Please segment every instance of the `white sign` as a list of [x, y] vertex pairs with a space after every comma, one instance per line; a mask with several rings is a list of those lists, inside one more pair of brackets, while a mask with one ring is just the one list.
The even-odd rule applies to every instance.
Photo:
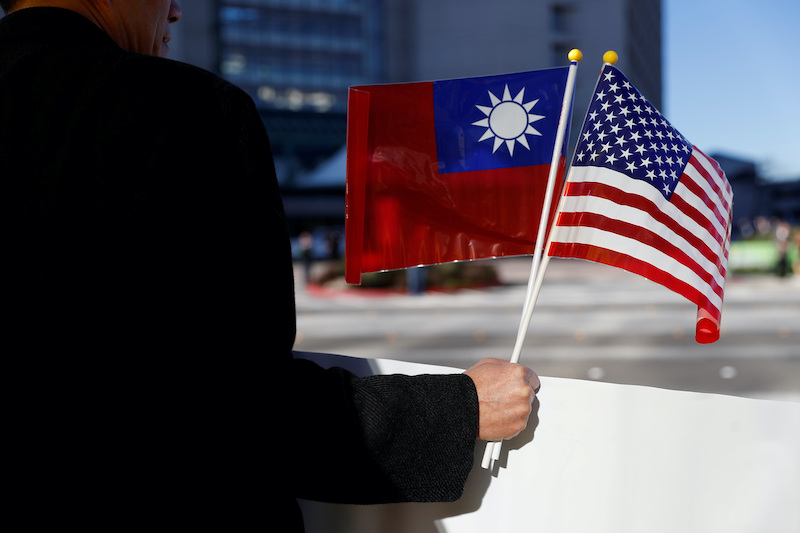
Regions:
[[[477, 443], [475, 465], [461, 501], [444, 504], [401, 504], [357, 506], [301, 501], [308, 533], [482, 533], [536, 531], [556, 533], [622, 533], [693, 533], [800, 533], [800, 403], [760, 400], [568, 379], [541, 377], [542, 388], [527, 430], [513, 440], [504, 442], [501, 457], [491, 472], [480, 467], [485, 443]], [[345, 366], [360, 374], [408, 374], [462, 372], [457, 369], [386, 360], [371, 360], [316, 354], [297, 354], [317, 360], [322, 366]]]

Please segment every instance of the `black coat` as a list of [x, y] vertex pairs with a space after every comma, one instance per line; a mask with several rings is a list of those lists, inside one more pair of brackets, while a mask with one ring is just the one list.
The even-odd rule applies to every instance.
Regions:
[[200, 525], [249, 523], [261, 528], [292, 515], [301, 529], [295, 497], [364, 503], [457, 499], [471, 467], [478, 412], [474, 386], [467, 376], [357, 378], [340, 370], [326, 371], [291, 357], [296, 325], [289, 239], [267, 136], [251, 99], [237, 87], [212, 74], [182, 63], [125, 52], [97, 27], [73, 12], [51, 8], [30, 8], [0, 19], [0, 176], [3, 210], [9, 218], [3, 232], [5, 277], [3, 307], [14, 319], [6, 322], [8, 354], [15, 363], [14, 443], [29, 474], [20, 480], [30, 501], [39, 502], [63, 523]]

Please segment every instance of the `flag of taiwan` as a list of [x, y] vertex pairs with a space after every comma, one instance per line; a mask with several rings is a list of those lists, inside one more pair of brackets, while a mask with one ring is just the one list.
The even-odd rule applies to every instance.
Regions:
[[[363, 273], [474, 259], [533, 254], [564, 99], [568, 67], [522, 73], [428, 82], [350, 87], [348, 105], [346, 220], [346, 281], [359, 284]], [[555, 191], [560, 191], [563, 184], [566, 146], [562, 148]], [[556, 193], [550, 213], [554, 217]]]

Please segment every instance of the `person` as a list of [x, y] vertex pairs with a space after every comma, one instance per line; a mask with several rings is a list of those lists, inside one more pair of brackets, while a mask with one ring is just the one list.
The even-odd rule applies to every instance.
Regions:
[[6, 15], [0, 22], [0, 166], [4, 213], [10, 218], [4, 229], [6, 343], [14, 366], [14, 418], [5, 429], [16, 461], [26, 471], [14, 485], [32, 508], [25, 516], [28, 524], [49, 518], [91, 530], [119, 526], [235, 527], [290, 521], [282, 530], [303, 530], [297, 498], [360, 503], [457, 500], [471, 468], [475, 441], [511, 438], [525, 427], [540, 380], [530, 368], [497, 359], [484, 359], [463, 373], [441, 376], [372, 376], [359, 378], [339, 368], [325, 369], [294, 356], [295, 304], [290, 244], [267, 134], [251, 99], [240, 89], [209, 72], [167, 59], [171, 27], [183, 14], [175, 0], [0, 0]]

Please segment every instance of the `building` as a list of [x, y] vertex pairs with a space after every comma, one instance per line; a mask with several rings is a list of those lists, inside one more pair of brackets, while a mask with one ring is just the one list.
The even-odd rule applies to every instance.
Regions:
[[732, 236], [734, 240], [751, 236], [756, 230], [757, 220], [775, 221], [780, 220], [787, 222], [794, 226], [800, 226], [800, 179], [781, 181], [767, 181], [760, 177], [754, 162], [740, 159], [722, 154], [713, 154], [712, 156], [724, 170], [734, 191]]
[[495, 0], [488, 2], [481, 0], [386, 0], [386, 59], [387, 81], [393, 82], [429, 80], [499, 74], [569, 65], [568, 52], [576, 47], [584, 53], [576, 78], [571, 149], [583, 121], [602, 63], [603, 54], [610, 49], [616, 51], [619, 57], [617, 65], [652, 104], [662, 111], [662, 37], [661, 0]]
[[182, 41], [173, 51], [172, 57], [217, 72], [249, 93], [255, 102], [269, 131], [281, 186], [293, 189], [295, 179], [322, 163], [344, 144], [346, 126], [347, 88], [352, 85], [384, 81], [382, 49], [383, 18], [382, 0], [196, 0], [176, 27], [174, 40]]
[[256, 102], [269, 129], [279, 168], [279, 178], [286, 189], [294, 188], [298, 179], [345, 143], [347, 86], [362, 84], [429, 80], [539, 69], [568, 64], [567, 53], [574, 47], [584, 52], [576, 83], [573, 140], [580, 126], [605, 52], [611, 48], [619, 53], [618, 66], [655, 106], [661, 108], [661, 0], [553, 0], [460, 0], [456, 3], [449, 0], [196, 0], [175, 29], [175, 40], [184, 41], [173, 48], [173, 57], [214, 70], [248, 91]]

